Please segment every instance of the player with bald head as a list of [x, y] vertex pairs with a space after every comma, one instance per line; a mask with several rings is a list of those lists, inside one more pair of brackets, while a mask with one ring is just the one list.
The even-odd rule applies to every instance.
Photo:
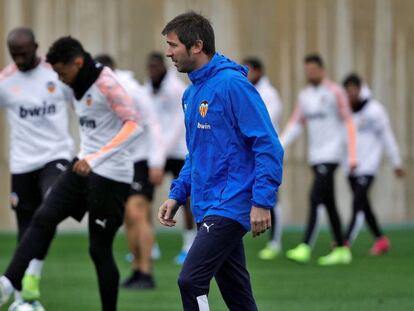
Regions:
[[19, 71], [26, 72], [36, 67], [41, 61], [40, 57], [36, 54], [38, 47], [33, 32], [28, 28], [20, 27], [12, 30], [9, 34], [7, 39], [7, 43], [10, 55], [14, 61]]
[[[18, 242], [22, 239], [35, 213], [47, 195], [58, 176], [64, 171], [72, 156], [73, 144], [69, 131], [68, 116], [68, 103], [71, 99], [71, 91], [59, 81], [57, 75], [52, 69], [37, 53], [38, 45], [31, 29], [21, 27], [13, 29], [8, 35], [7, 40], [8, 49], [13, 62], [0, 72], [0, 108], [6, 109], [10, 135], [9, 139], [11, 182], [10, 204], [15, 213], [18, 227]], [[39, 285], [43, 261], [46, 255], [47, 250], [31, 261], [22, 282], [22, 297], [27, 300], [38, 300], [40, 296]], [[20, 288], [16, 288], [16, 304], [21, 299]]]

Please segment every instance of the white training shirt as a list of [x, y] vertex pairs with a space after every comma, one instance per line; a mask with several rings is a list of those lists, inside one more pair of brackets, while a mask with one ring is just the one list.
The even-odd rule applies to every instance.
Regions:
[[[355, 165], [356, 161], [355, 148], [355, 129], [353, 125], [350, 107], [344, 92], [338, 85], [333, 82], [325, 79], [322, 83], [317, 86], [309, 85], [299, 93], [298, 102], [294, 112], [285, 130], [282, 134], [281, 139], [282, 145], [286, 147], [295, 140], [302, 131], [304, 125], [307, 124], [308, 140], [308, 160], [311, 165], [315, 165], [323, 163], [340, 163], [348, 146], [349, 161]], [[344, 138], [344, 122], [348, 131], [348, 144]]]
[[186, 87], [185, 83], [178, 78], [175, 70], [170, 69], [165, 76], [157, 93], [154, 93], [151, 81], [147, 81], [145, 85], [152, 99], [157, 112], [158, 119], [160, 120], [161, 128], [167, 154], [167, 158], [178, 159], [185, 159], [186, 154], [188, 153], [185, 140], [185, 132], [184, 117], [182, 105], [182, 97]]
[[73, 93], [69, 88], [59, 81], [57, 75], [47, 63], [42, 60], [34, 69], [26, 72], [19, 71], [15, 64], [8, 65], [0, 74], [0, 107], [6, 109], [10, 133], [10, 152], [9, 158], [11, 174], [18, 174], [27, 173], [41, 168], [50, 161], [61, 159], [71, 160], [73, 153], [73, 142], [69, 132], [68, 107]]
[[[361, 110], [353, 113], [353, 118], [356, 128], [357, 133], [356, 137], [357, 147], [357, 160], [358, 166], [352, 175], [357, 176], [368, 175], [375, 176], [378, 171], [382, 157], [383, 151], [385, 149], [394, 168], [400, 168], [402, 163], [399, 151], [390, 123], [387, 113], [382, 104], [376, 101], [371, 99], [364, 106]], [[349, 175], [349, 167], [347, 164], [346, 171]]]
[[75, 100], [75, 111], [79, 117], [81, 138], [81, 147], [78, 156], [81, 159], [85, 158], [91, 167], [93, 172], [99, 175], [109, 179], [130, 184], [133, 178], [133, 160], [130, 146], [142, 131], [138, 124], [138, 113], [132, 98], [118, 80], [112, 70], [105, 66], [98, 78], [95, 82], [87, 91], [80, 100]]
[[115, 73], [120, 82], [125, 86], [127, 90], [134, 100], [137, 106], [142, 124], [143, 132], [139, 139], [132, 147], [133, 160], [136, 162], [147, 160], [149, 167], [163, 168], [165, 164], [166, 156], [165, 144], [162, 136], [161, 127], [154, 104], [146, 88], [140, 85], [134, 77], [133, 71], [115, 70]]
[[265, 104], [271, 119], [273, 125], [276, 131], [278, 131], [278, 126], [280, 123], [282, 115], [282, 102], [280, 98], [279, 94], [275, 87], [272, 86], [268, 78], [264, 76], [255, 84], [255, 87], [259, 93], [263, 100]]

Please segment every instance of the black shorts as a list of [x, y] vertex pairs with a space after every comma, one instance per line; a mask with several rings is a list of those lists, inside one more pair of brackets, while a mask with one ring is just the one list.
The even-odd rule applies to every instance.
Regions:
[[47, 197], [43, 204], [45, 208], [54, 208], [58, 214], [60, 214], [62, 219], [70, 216], [79, 221], [81, 221], [87, 211], [89, 214], [89, 224], [95, 224], [103, 228], [114, 229], [118, 228], [123, 222], [124, 210], [124, 205], [129, 192], [130, 185], [126, 183], [116, 181], [103, 177], [92, 172], [87, 177], [83, 177], [73, 172], [72, 167], [75, 160], [58, 180]]
[[172, 173], [173, 177], [176, 178], [178, 177], [183, 166], [185, 161], [182, 159], [173, 159], [169, 158], [171, 159], [167, 159], [165, 169], [165, 173], [169, 172]]
[[[142, 195], [152, 202], [154, 195], [155, 188], [153, 184], [149, 180], [149, 169], [148, 164], [146, 160], [142, 161], [134, 163], [134, 177], [133, 181], [131, 185], [130, 195]], [[184, 160], [178, 159], [167, 159], [165, 167], [165, 173], [171, 172], [175, 178], [177, 178], [184, 164]]]
[[44, 199], [48, 194], [50, 192], [51, 188], [58, 178], [66, 169], [69, 163], [69, 161], [61, 159], [49, 162], [42, 168], [31, 172], [19, 174], [11, 174], [11, 187], [10, 200], [11, 208], [19, 212], [34, 213], [39, 207]]
[[150, 203], [153, 199], [154, 193], [154, 186], [149, 180], [149, 168], [146, 160], [142, 161], [134, 163], [134, 176], [130, 191], [130, 195], [140, 195], [144, 196]]

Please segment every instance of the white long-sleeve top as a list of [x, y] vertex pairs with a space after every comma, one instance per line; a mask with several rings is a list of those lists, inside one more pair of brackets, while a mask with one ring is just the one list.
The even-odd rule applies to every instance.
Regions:
[[68, 111], [72, 97], [72, 92], [69, 88], [59, 81], [57, 75], [43, 59], [34, 69], [26, 72], [19, 71], [14, 63], [8, 66], [0, 72], [0, 108], [5, 108], [7, 112], [7, 118], [10, 131], [10, 154], [9, 159], [11, 174], [17, 174], [26, 173], [40, 168], [51, 161], [59, 159], [71, 159], [73, 155], [73, 141], [69, 132]]
[[[400, 156], [399, 149], [394, 136], [387, 113], [383, 105], [375, 100], [371, 99], [358, 111], [353, 113], [353, 119], [356, 127], [357, 157], [357, 161], [358, 165], [356, 169], [352, 174], [356, 176], [369, 175], [373, 176], [377, 174], [381, 162], [384, 148], [388, 156], [393, 167], [397, 168], [401, 167], [402, 161]], [[349, 165], [344, 167], [349, 175]]]
[[278, 126], [280, 123], [282, 115], [282, 102], [280, 98], [279, 94], [275, 87], [272, 86], [268, 78], [265, 76], [260, 79], [255, 85], [256, 88], [263, 100], [265, 104], [271, 118], [272, 123], [276, 131], [278, 131]]
[[141, 117], [140, 119], [142, 124], [143, 132], [139, 139], [132, 147], [133, 160], [135, 162], [147, 160], [150, 167], [164, 167], [166, 158], [165, 144], [162, 135], [161, 126], [158, 117], [157, 112], [152, 99], [148, 92], [148, 90], [141, 86], [135, 78], [132, 71], [116, 70], [115, 73], [117, 77], [127, 90], [134, 100], [136, 104]]
[[101, 176], [120, 182], [131, 183], [133, 178], [133, 163], [130, 145], [132, 144], [142, 131], [142, 129], [138, 124], [140, 118], [133, 100], [124, 87], [109, 68], [105, 66], [95, 82], [85, 93], [80, 100], [75, 100], [75, 112], [79, 116], [81, 140], [81, 146], [78, 157], [87, 161], [91, 167], [93, 172]]
[[[295, 140], [301, 133], [305, 124], [307, 125], [308, 141], [308, 160], [311, 165], [315, 165], [323, 163], [341, 163], [344, 154], [348, 148], [348, 160], [354, 167], [356, 163], [355, 130], [349, 103], [342, 88], [333, 82], [325, 79], [322, 83], [317, 86], [309, 85], [299, 93], [298, 100], [295, 110], [286, 128], [282, 134], [281, 139], [282, 144], [285, 148]], [[346, 127], [347, 140], [344, 139], [344, 130]]]
[[167, 73], [162, 82], [159, 90], [155, 94], [150, 80], [145, 83], [145, 85], [153, 101], [161, 126], [162, 134], [165, 144], [166, 153], [168, 158], [181, 159], [185, 159], [186, 154], [188, 153], [185, 140], [185, 132], [184, 117], [182, 105], [182, 96], [186, 88], [185, 82], [181, 81], [174, 70], [170, 69]]

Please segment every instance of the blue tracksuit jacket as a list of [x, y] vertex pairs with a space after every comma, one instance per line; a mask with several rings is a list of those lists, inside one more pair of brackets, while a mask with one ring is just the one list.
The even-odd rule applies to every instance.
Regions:
[[274, 208], [277, 193], [282, 177], [283, 151], [265, 106], [259, 94], [247, 78], [247, 68], [239, 65], [222, 55], [216, 53], [209, 63], [188, 75], [192, 83], [183, 95], [183, 107], [185, 115], [186, 140], [189, 153], [179, 176], [172, 184], [169, 197], [183, 204], [190, 195], [193, 214], [197, 223], [203, 222], [204, 217], [211, 215], [223, 216], [237, 221], [250, 231], [250, 211], [252, 206], [267, 208]]

